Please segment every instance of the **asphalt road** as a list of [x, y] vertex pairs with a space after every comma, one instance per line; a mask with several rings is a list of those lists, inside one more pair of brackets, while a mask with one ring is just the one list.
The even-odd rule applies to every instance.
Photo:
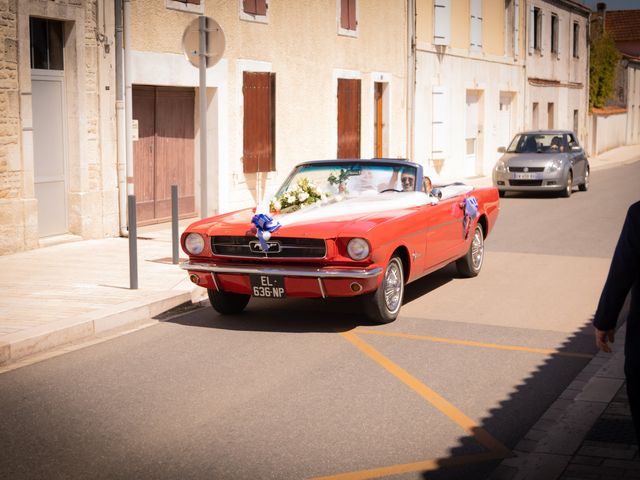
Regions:
[[629, 165], [593, 172], [591, 190], [565, 199], [544, 195], [514, 195], [504, 198], [497, 226], [487, 240], [484, 269], [476, 279], [460, 279], [450, 266], [408, 286], [400, 318], [386, 326], [369, 325], [355, 302], [309, 300], [251, 301], [245, 313], [237, 317], [219, 317], [209, 307], [192, 311], [117, 338], [0, 375], [0, 478], [109, 478], [201, 479], [378, 478], [484, 478], [522, 437], [595, 353], [589, 323], [627, 207], [640, 197], [640, 162]]

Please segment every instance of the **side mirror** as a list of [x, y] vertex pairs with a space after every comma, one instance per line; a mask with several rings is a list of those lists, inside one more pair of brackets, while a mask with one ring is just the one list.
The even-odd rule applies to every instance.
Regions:
[[501, 146], [499, 147], [498, 147], [497, 151], [500, 153], [506, 153], [506, 147], [502, 146]]
[[571, 145], [571, 151], [574, 152], [581, 152], [582, 150], [582, 148], [581, 147], [577, 145], [573, 145], [572, 147]]

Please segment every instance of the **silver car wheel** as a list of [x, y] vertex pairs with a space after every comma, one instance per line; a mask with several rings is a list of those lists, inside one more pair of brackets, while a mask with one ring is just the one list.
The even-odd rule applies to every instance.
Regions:
[[402, 296], [403, 284], [403, 278], [402, 267], [397, 258], [393, 258], [390, 262], [384, 276], [383, 285], [382, 284], [385, 306], [391, 314], [395, 314], [400, 309]]
[[478, 226], [475, 230], [471, 246], [471, 257], [472, 263], [474, 270], [479, 271], [481, 267], [483, 262], [484, 252], [484, 246], [482, 230]]

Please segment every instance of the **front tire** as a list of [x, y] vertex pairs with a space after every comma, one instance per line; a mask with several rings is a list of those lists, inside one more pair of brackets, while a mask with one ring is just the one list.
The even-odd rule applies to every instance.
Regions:
[[396, 319], [399, 313], [402, 303], [404, 291], [404, 274], [402, 262], [398, 256], [394, 255], [390, 260], [385, 270], [381, 284], [376, 291], [365, 299], [365, 310], [370, 320], [380, 324], [390, 323]]
[[562, 191], [561, 196], [565, 198], [569, 198], [571, 196], [573, 188], [573, 175], [571, 171], [568, 174], [567, 182], [564, 190]]
[[237, 314], [243, 311], [250, 299], [250, 295], [218, 291], [211, 289], [207, 289], [209, 298], [212, 306], [218, 313], [229, 315]]
[[579, 191], [584, 192], [588, 191], [589, 186], [589, 182], [590, 170], [588, 166], [585, 172], [584, 182], [583, 183], [579, 185]]
[[498, 193], [500, 198], [504, 198], [506, 195], [506, 191], [504, 190], [498, 190]]
[[465, 256], [456, 261], [456, 265], [458, 272], [462, 277], [469, 278], [477, 276], [479, 274], [483, 264], [484, 256], [484, 235], [482, 226], [479, 222], [475, 228], [469, 248]]

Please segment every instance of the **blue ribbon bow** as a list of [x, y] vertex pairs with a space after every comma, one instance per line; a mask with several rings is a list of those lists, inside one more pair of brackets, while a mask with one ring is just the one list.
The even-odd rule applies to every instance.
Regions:
[[477, 199], [473, 196], [469, 196], [464, 199], [464, 213], [463, 222], [464, 236], [465, 240], [468, 237], [471, 223], [471, 221], [477, 217], [478, 213], [478, 204]]
[[[251, 221], [255, 226], [257, 230], [257, 236], [261, 247], [263, 252], [267, 252], [269, 248], [266, 241], [270, 236], [271, 233], [277, 231], [281, 226], [281, 224], [268, 215], [260, 213], [253, 216]], [[268, 236], [266, 240], [264, 237], [265, 232], [268, 232]]]

